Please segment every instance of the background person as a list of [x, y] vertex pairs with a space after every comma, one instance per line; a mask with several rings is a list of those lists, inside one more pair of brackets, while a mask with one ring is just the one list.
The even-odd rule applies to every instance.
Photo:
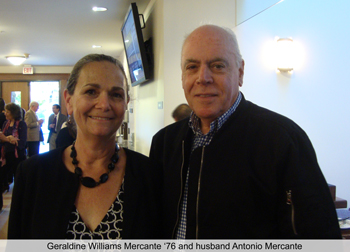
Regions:
[[25, 114], [25, 121], [27, 125], [27, 138], [28, 156], [30, 157], [36, 154], [39, 154], [40, 142], [41, 141], [43, 141], [43, 134], [41, 128], [44, 121], [43, 118], [39, 120], [36, 114], [39, 108], [39, 103], [35, 101], [34, 101], [30, 103], [30, 108]]
[[172, 116], [176, 122], [184, 119], [190, 116], [190, 115], [192, 111], [190, 107], [186, 104], [179, 104], [175, 109], [172, 114]]
[[61, 129], [63, 123], [66, 122], [67, 118], [67, 116], [61, 113], [60, 109], [61, 109], [60, 105], [56, 104], [55, 103], [52, 107], [53, 114], [50, 115], [48, 123], [49, 135], [47, 142], [49, 143], [49, 150], [52, 150], [56, 148], [56, 139], [58, 134]]
[[[10, 103], [5, 106], [5, 114], [7, 119], [3, 125], [2, 130], [0, 134], [1, 148], [1, 158], [2, 162], [0, 172], [0, 180], [2, 188], [1, 196], [4, 190], [9, 190], [9, 184], [13, 183], [13, 178], [16, 173], [17, 165], [22, 161], [26, 159], [26, 150], [25, 150], [27, 134], [27, 126], [25, 122], [21, 118], [21, 108], [17, 105], [13, 103]], [[1, 204], [2, 202], [2, 195], [1, 197]]]
[[73, 115], [72, 115], [68, 117], [68, 121], [64, 122], [61, 129], [57, 135], [56, 142], [56, 148], [58, 148], [68, 146], [72, 144], [75, 141], [77, 132], [76, 126]]
[[21, 108], [21, 117], [24, 122], [25, 117], [25, 114], [26, 112], [24, 108]]
[[1, 97], [0, 99], [0, 128], [2, 128], [3, 124], [6, 120], [5, 111], [5, 104], [6, 106], [5, 102]]
[[244, 63], [240, 54], [236, 38], [231, 30], [212, 25], [205, 25], [194, 30], [184, 41], [181, 57], [182, 85], [187, 101], [193, 112], [190, 118], [170, 125], [161, 130], [154, 136], [151, 147], [150, 158], [162, 180], [159, 196], [162, 200], [164, 238], [193, 239], [266, 239], [341, 238], [335, 207], [327, 184], [319, 167], [312, 144], [303, 130], [288, 118], [258, 106], [246, 100], [239, 90], [243, 83]]
[[129, 98], [127, 91], [126, 77], [121, 63], [112, 57], [99, 54], [94, 54], [86, 56], [77, 62], [73, 69], [64, 94], [68, 115], [74, 115], [77, 132], [76, 141], [69, 147], [59, 148], [31, 158], [19, 165], [13, 193], [9, 222], [8, 239], [106, 239], [157, 238], [156, 233], [159, 229], [157, 223], [157, 211], [151, 185], [156, 185], [148, 180], [154, 179], [149, 170], [149, 161], [146, 156], [124, 148], [119, 148], [115, 142], [116, 132], [122, 123]]

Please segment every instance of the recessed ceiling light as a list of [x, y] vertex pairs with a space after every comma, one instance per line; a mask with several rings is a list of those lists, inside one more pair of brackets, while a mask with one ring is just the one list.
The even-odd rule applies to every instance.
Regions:
[[101, 48], [103, 46], [97, 45], [92, 45], [92, 48]]
[[98, 7], [96, 6], [91, 9], [96, 12], [106, 11], [108, 9], [104, 7]]

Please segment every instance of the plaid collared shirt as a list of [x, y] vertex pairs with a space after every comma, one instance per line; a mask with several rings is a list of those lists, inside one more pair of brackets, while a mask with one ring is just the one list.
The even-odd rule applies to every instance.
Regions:
[[[209, 145], [212, 139], [215, 134], [222, 126], [234, 112], [238, 106], [242, 98], [242, 95], [239, 91], [239, 95], [234, 103], [225, 113], [215, 120], [210, 124], [210, 131], [205, 135], [201, 132], [200, 125], [200, 119], [192, 112], [189, 122], [189, 126], [193, 131], [195, 136], [193, 142], [191, 152], [192, 153], [196, 148]], [[190, 167], [188, 167], [185, 185], [183, 198], [181, 210], [180, 222], [177, 230], [176, 239], [186, 239], [186, 233], [187, 211], [188, 184], [188, 182]]]

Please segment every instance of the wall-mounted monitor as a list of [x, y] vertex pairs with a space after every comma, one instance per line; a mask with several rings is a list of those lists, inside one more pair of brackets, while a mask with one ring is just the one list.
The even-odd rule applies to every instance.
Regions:
[[134, 86], [138, 85], [150, 79], [152, 75], [152, 67], [150, 64], [149, 56], [146, 51], [145, 43], [143, 39], [140, 17], [136, 3], [131, 3], [131, 4], [125, 18], [123, 25], [121, 29], [126, 56], [130, 75], [131, 85]]

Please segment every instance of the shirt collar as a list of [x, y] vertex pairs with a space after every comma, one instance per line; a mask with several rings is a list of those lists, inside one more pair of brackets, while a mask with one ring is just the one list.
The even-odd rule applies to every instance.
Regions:
[[[240, 91], [236, 100], [232, 106], [222, 115], [213, 121], [210, 125], [210, 131], [206, 134], [217, 132], [228, 119], [235, 111], [239, 104], [242, 98], [242, 95]], [[200, 119], [193, 111], [190, 116], [189, 125], [189, 127], [193, 130], [194, 134], [196, 134], [203, 135], [203, 134], [200, 129]]]

